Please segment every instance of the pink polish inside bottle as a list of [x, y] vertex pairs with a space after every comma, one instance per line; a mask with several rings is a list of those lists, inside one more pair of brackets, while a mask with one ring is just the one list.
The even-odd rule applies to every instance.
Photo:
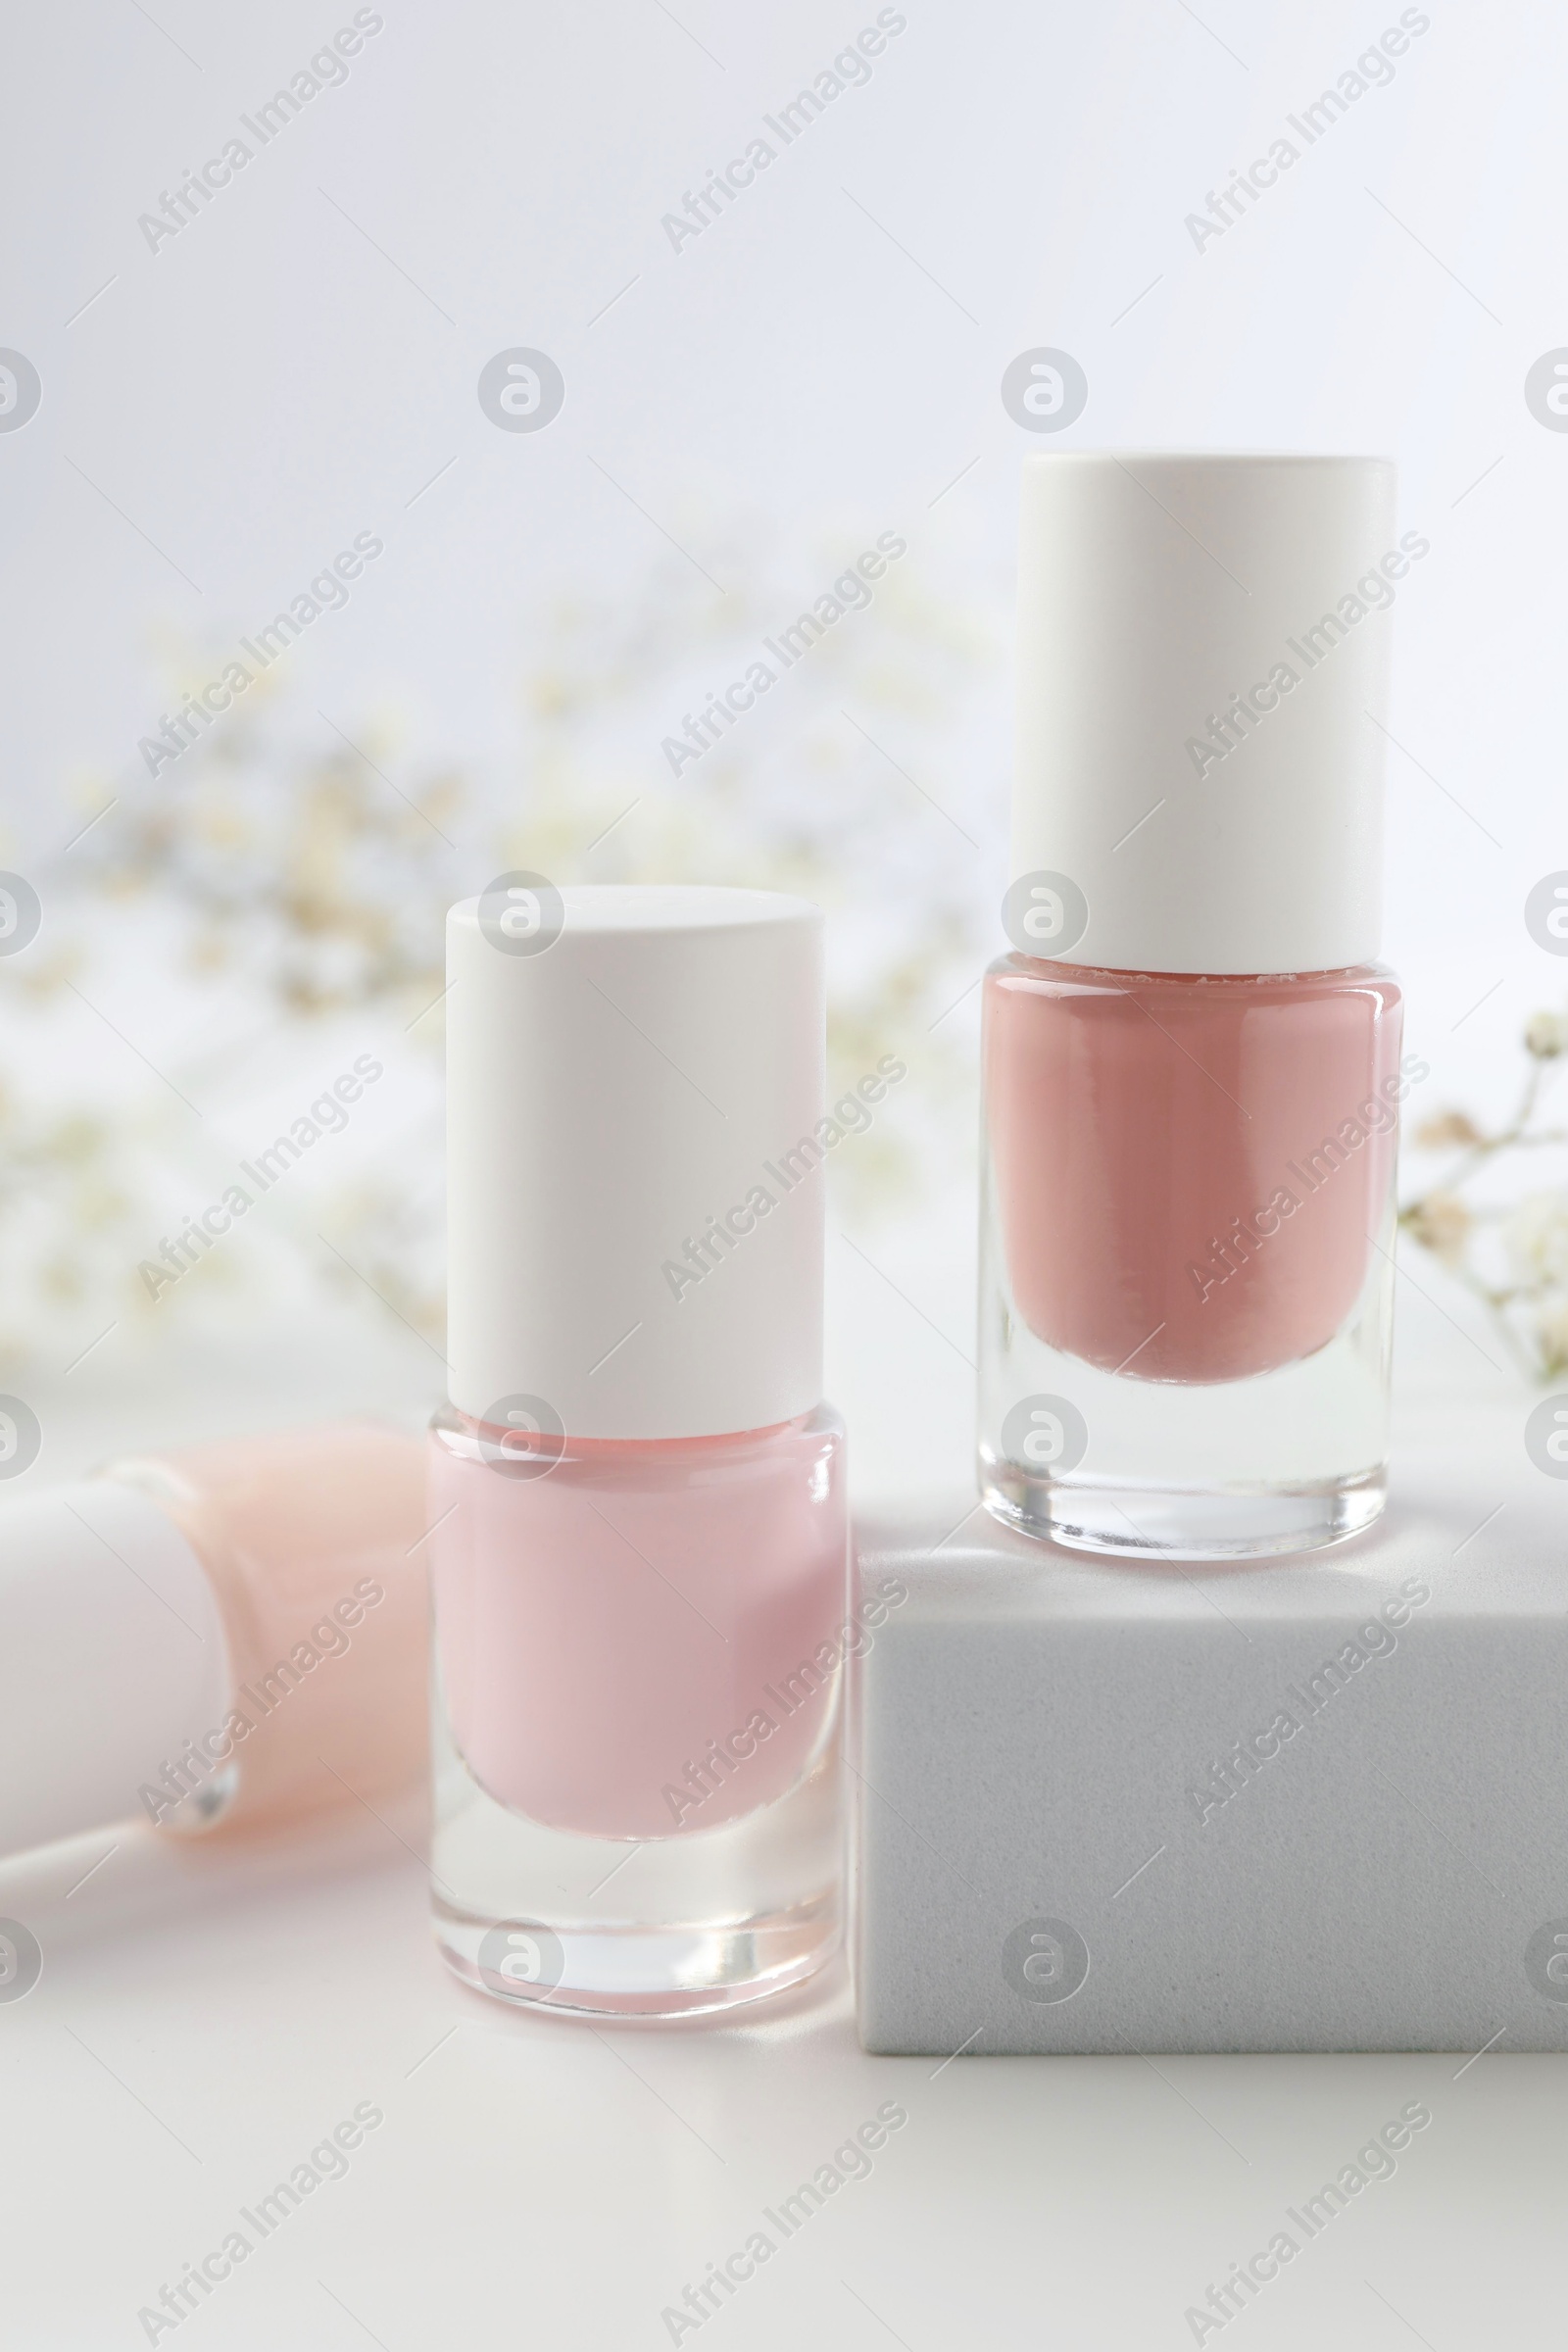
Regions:
[[1090, 970], [1011, 956], [995, 965], [986, 980], [984, 1064], [1000, 1238], [1012, 1304], [1033, 1337], [1058, 1353], [1139, 1381], [1211, 1385], [1279, 1370], [1327, 1347], [1353, 1313], [1374, 1266], [1396, 1160], [1401, 997], [1394, 976], [1376, 967], [1296, 976], [1152, 976]]
[[523, 1462], [501, 1460], [504, 1431], [484, 1432], [449, 1406], [434, 1423], [429, 1494], [435, 1599], [442, 1629], [445, 1697], [452, 1737], [476, 1781], [497, 1802], [553, 1830], [616, 1840], [666, 1838], [735, 1823], [806, 1782], [837, 1727], [837, 1677], [815, 1654], [843, 1632], [846, 1516], [843, 1425], [827, 1407], [777, 1429], [694, 1440], [568, 1442], [539, 1477], [510, 1475]]
[[156, 1498], [194, 1547], [221, 1599], [235, 1683], [234, 1706], [253, 1726], [235, 1744], [236, 1787], [223, 1824], [269, 1826], [295, 1815], [387, 1797], [418, 1780], [426, 1744], [429, 1588], [419, 1544], [426, 1525], [417, 1438], [393, 1426], [368, 1421], [334, 1423], [220, 1441], [115, 1462], [107, 1474]]

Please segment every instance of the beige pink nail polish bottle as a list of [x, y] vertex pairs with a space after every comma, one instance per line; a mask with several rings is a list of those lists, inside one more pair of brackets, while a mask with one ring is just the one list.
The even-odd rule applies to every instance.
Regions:
[[1012, 879], [1003, 909], [1012, 948], [988, 973], [984, 993], [985, 1171], [980, 1323], [980, 1477], [988, 1505], [1010, 1525], [1081, 1549], [1177, 1558], [1262, 1555], [1330, 1544], [1368, 1526], [1384, 1506], [1398, 1105], [1424, 1067], [1400, 1052], [1400, 989], [1380, 963], [1383, 765], [1391, 608], [1429, 550], [1421, 534], [1396, 530], [1393, 466], [1372, 458], [1118, 456], [1069, 453], [1025, 460], [1020, 549]]
[[174, 1832], [271, 1830], [361, 1800], [373, 1804], [416, 1781], [426, 1756], [427, 1582], [423, 1561], [422, 1448], [415, 1436], [370, 1421], [332, 1423], [121, 1458], [95, 1478], [0, 1498], [0, 1857], [134, 1817]]

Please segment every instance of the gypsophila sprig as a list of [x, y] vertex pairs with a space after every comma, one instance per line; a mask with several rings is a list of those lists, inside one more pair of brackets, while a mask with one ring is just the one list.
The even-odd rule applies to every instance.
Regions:
[[1568, 1372], [1568, 1181], [1511, 1193], [1496, 1172], [1517, 1173], [1528, 1154], [1568, 1148], [1568, 1127], [1548, 1117], [1544, 1103], [1568, 1047], [1568, 1014], [1546, 1008], [1530, 1015], [1522, 1036], [1528, 1062], [1514, 1110], [1501, 1124], [1491, 1128], [1460, 1108], [1444, 1108], [1417, 1127], [1410, 1142], [1420, 1153], [1450, 1155], [1436, 1177], [1400, 1209], [1399, 1227], [1485, 1305], [1515, 1360], [1534, 1379], [1547, 1383]]

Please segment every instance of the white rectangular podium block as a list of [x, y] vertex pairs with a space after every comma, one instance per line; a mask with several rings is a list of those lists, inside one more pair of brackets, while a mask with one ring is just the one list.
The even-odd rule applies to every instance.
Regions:
[[1524, 1465], [1506, 1501], [1438, 1471], [1404, 1480], [1379, 1529], [1353, 1544], [1273, 1564], [1146, 1564], [1077, 1556], [1010, 1534], [978, 1507], [859, 1526], [859, 1574], [867, 1591], [893, 1576], [908, 1590], [859, 1663], [858, 1692], [858, 2003], [862, 2043], [870, 2052], [1031, 2052], [1568, 2049], [1568, 1494]]

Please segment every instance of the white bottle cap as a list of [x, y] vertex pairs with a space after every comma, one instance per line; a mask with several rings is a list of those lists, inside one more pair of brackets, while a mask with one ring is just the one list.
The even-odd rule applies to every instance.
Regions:
[[1375, 957], [1380, 939], [1384, 721], [1392, 605], [1425, 539], [1394, 536], [1394, 466], [1376, 458], [1060, 454], [1024, 459], [1018, 606], [1016, 767], [1011, 886], [1003, 915], [1014, 948], [1082, 965], [1155, 972], [1253, 973], [1341, 969]]
[[0, 1854], [10, 1854], [125, 1819], [138, 1811], [138, 1789], [160, 1782], [165, 1764], [178, 1761], [185, 1743], [221, 1732], [231, 1702], [228, 1647], [212, 1584], [185, 1537], [147, 1497], [108, 1478], [0, 1500]]
[[540, 876], [513, 872], [451, 910], [448, 921], [449, 1389], [455, 1406], [480, 1420], [575, 1438], [672, 1439], [770, 1427], [814, 1408], [821, 1396], [824, 1028], [821, 913], [807, 901], [758, 891], [710, 887], [552, 886]]

